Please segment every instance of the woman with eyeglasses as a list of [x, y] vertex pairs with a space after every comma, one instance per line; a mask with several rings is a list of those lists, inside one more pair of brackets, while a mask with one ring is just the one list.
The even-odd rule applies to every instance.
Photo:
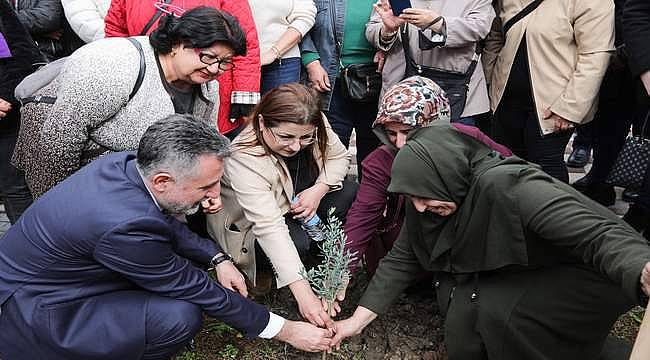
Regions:
[[246, 41], [246, 56], [235, 56], [232, 62], [236, 65], [232, 70], [220, 75], [218, 79], [220, 96], [218, 118], [213, 120], [217, 122], [219, 132], [232, 139], [242, 127], [244, 116], [248, 115], [260, 98], [260, 52], [256, 27], [250, 7], [247, 0], [115, 0], [110, 2], [110, 7], [105, 19], [105, 29], [106, 37], [125, 37], [149, 34], [158, 27], [160, 15], [170, 13], [179, 16], [190, 9], [200, 6], [209, 6], [234, 16], [245, 33]]
[[208, 216], [208, 231], [233, 258], [235, 262], [254, 286], [253, 294], [271, 290], [271, 268], [278, 288], [288, 286], [296, 299], [301, 314], [314, 325], [331, 327], [331, 320], [307, 282], [300, 274], [303, 267], [302, 259], [307, 260], [316, 246], [301, 224], [316, 214], [325, 221], [329, 208], [336, 207], [335, 215], [342, 221], [356, 194], [356, 184], [345, 180], [351, 156], [331, 128], [321, 111], [320, 97], [314, 90], [298, 83], [282, 85], [264, 95], [252, 114], [248, 126], [234, 139], [232, 156], [227, 159], [222, 184], [221, 198], [224, 208], [221, 212]]
[[218, 110], [218, 86], [214, 77], [233, 68], [232, 56], [245, 54], [245, 36], [234, 18], [213, 8], [199, 7], [187, 12], [179, 18], [170, 16], [162, 19], [160, 27], [148, 37], [134, 37], [142, 50], [142, 55], [137, 47], [126, 39], [115, 38], [98, 40], [83, 47], [67, 59], [59, 75], [51, 82], [23, 101], [23, 118], [13, 160], [17, 167], [25, 171], [26, 179], [33, 196], [37, 197], [88, 163], [102, 154], [136, 149], [141, 135], [155, 121], [174, 113], [191, 114], [213, 124]]

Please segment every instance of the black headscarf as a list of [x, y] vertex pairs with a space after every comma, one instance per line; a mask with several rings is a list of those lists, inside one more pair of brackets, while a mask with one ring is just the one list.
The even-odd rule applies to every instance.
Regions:
[[510, 191], [517, 183], [523, 173], [540, 173], [537, 168], [514, 156], [506, 158], [475, 139], [460, 132], [448, 124], [441, 123], [412, 133], [394, 161], [389, 191], [431, 199], [455, 202], [458, 207], [457, 212], [445, 217], [426, 211], [419, 214], [411, 204], [407, 207], [406, 222], [413, 248], [420, 252], [419, 257], [428, 259], [429, 264], [422, 264], [430, 270], [464, 273], [496, 269], [511, 264], [527, 265], [528, 261], [523, 228], [517, 212], [512, 207], [516, 200]]

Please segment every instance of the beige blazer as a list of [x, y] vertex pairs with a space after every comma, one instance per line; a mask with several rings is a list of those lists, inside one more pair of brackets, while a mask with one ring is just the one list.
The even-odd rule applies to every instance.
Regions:
[[[207, 216], [208, 232], [232, 258], [253, 284], [256, 273], [255, 244], [256, 240], [269, 258], [275, 271], [277, 286], [279, 288], [301, 279], [300, 272], [303, 266], [289, 233], [284, 217], [290, 207], [290, 201], [294, 197], [292, 181], [285, 163], [277, 157], [266, 153], [262, 145], [246, 148], [237, 148], [237, 144], [244, 143], [255, 137], [250, 126], [233, 140], [233, 155], [226, 159], [221, 194], [224, 209], [216, 214]], [[316, 182], [328, 184], [332, 191], [339, 190], [347, 173], [351, 156], [327, 122], [328, 150], [327, 159]], [[320, 152], [315, 148], [314, 154], [320, 167]]]
[[[411, 0], [412, 7], [417, 8], [431, 9], [444, 16], [447, 34], [444, 45], [427, 51], [420, 51], [418, 43], [418, 31], [415, 26], [409, 25], [409, 36], [411, 53], [417, 63], [449, 70], [465, 72], [468, 68], [475, 51], [475, 44], [489, 33], [495, 14], [490, 0]], [[381, 18], [374, 12], [366, 28], [366, 36], [369, 42], [379, 49], [386, 51], [386, 59], [382, 74], [383, 79], [382, 94], [390, 87], [403, 79], [405, 72], [405, 61], [401, 42], [398, 35], [393, 41], [386, 44], [380, 41]], [[490, 110], [485, 77], [480, 61], [471, 78], [466, 105], [462, 114], [463, 117], [484, 113]], [[437, 35], [430, 30], [425, 30], [425, 34], [428, 38], [437, 40]]]
[[592, 120], [597, 106], [597, 95], [614, 47], [614, 4], [612, 0], [546, 0], [532, 13], [515, 24], [505, 38], [500, 27], [533, 0], [499, 0], [499, 13], [486, 42], [483, 60], [489, 87], [491, 109], [495, 111], [500, 103], [518, 47], [525, 32], [533, 97], [537, 114], [543, 134], [553, 133], [554, 122], [543, 119], [544, 110], [548, 109], [572, 122], [579, 123], [586, 123]]

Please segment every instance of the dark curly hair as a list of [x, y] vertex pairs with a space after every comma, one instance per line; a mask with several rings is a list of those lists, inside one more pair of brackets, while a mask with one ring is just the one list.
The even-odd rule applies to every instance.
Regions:
[[246, 38], [244, 32], [235, 18], [228, 14], [211, 7], [201, 6], [189, 10], [179, 17], [168, 15], [161, 18], [158, 28], [151, 33], [149, 40], [152, 47], [160, 54], [167, 54], [171, 52], [173, 47], [182, 44], [186, 47], [193, 48], [207, 48], [212, 46], [216, 43], [221, 43], [233, 49], [235, 55], [246, 55]]

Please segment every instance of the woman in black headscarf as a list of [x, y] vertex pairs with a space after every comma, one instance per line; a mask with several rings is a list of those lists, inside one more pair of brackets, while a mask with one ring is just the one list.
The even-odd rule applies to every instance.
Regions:
[[538, 167], [516, 157], [505, 158], [478, 141], [443, 123], [413, 133], [394, 161], [389, 191], [407, 195], [410, 200], [401, 234], [390, 253], [384, 258], [352, 318], [337, 323], [336, 343], [348, 336], [357, 334], [379, 314], [385, 312], [398, 295], [424, 270], [436, 272], [435, 286], [441, 313], [445, 315], [445, 338], [449, 359], [597, 359], [613, 322], [643, 296], [640, 284], [641, 271], [650, 261], [650, 248], [642, 237], [610, 211], [545, 173]]

